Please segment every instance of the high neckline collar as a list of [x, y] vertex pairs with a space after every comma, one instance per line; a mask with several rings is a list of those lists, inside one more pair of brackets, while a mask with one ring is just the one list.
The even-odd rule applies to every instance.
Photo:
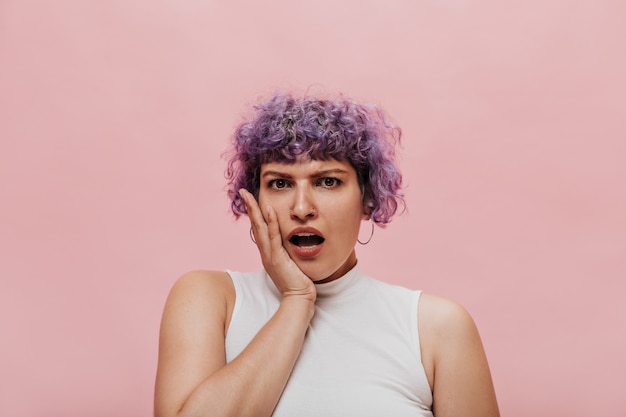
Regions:
[[325, 283], [316, 284], [317, 297], [319, 300], [328, 299], [344, 294], [351, 288], [354, 286], [361, 276], [358, 261], [355, 266], [344, 275], [332, 281]]

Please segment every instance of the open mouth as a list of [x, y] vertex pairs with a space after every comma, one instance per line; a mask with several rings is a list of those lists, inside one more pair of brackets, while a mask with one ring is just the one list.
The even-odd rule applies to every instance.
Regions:
[[304, 233], [300, 234], [296, 234], [290, 237], [289, 240], [291, 243], [299, 247], [310, 247], [319, 245], [324, 242], [324, 238], [318, 235], [310, 233]]

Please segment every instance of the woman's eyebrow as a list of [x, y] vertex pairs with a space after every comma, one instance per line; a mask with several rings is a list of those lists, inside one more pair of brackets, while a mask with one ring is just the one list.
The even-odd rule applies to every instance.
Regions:
[[313, 173], [312, 177], [320, 177], [334, 175], [347, 175], [348, 173], [346, 170], [338, 168], [333, 168], [335, 169], [330, 169], [318, 171], [314, 173]]
[[[315, 178], [332, 175], [347, 175], [348, 173], [346, 170], [338, 168], [329, 169], [321, 170], [313, 172], [310, 176], [311, 178]], [[288, 179], [294, 178], [292, 175], [285, 172], [272, 170], [267, 170], [262, 175], [263, 178], [268, 177], [279, 177]]]
[[289, 179], [293, 178], [292, 177], [291, 175], [284, 172], [276, 171], [268, 170], [270, 171], [265, 171], [262, 175], [263, 179], [265, 177], [279, 177]]

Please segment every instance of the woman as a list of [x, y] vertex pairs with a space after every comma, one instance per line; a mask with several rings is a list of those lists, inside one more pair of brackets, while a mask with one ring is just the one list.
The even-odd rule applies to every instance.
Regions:
[[190, 272], [179, 279], [170, 292], [162, 319], [154, 414], [158, 417], [214, 416], [382, 416], [493, 417], [499, 414], [488, 365], [477, 329], [467, 311], [451, 301], [378, 281], [360, 272], [355, 249], [362, 220], [385, 226], [402, 202], [400, 174], [393, 160], [394, 147], [400, 133], [386, 122], [380, 111], [342, 98], [329, 100], [279, 94], [255, 108], [255, 114], [237, 128], [227, 174], [234, 215], [248, 214], [251, 224], [251, 236], [259, 251], [265, 271], [254, 273], [211, 271]]

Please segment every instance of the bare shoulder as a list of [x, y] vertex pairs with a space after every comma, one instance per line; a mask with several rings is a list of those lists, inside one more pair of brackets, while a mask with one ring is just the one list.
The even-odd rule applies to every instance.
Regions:
[[170, 291], [167, 302], [167, 304], [181, 302], [187, 303], [197, 301], [213, 301], [220, 298], [228, 298], [234, 291], [234, 287], [230, 278], [226, 272], [220, 271], [197, 270], [188, 272], [177, 279]]
[[473, 319], [466, 309], [454, 301], [428, 294], [422, 294], [419, 305], [418, 322], [422, 360], [433, 394], [435, 415], [442, 416], [469, 415], [474, 416], [499, 416], [498, 408], [488, 364], [478, 330]]
[[235, 300], [235, 292], [233, 282], [225, 271], [192, 271], [183, 275], [176, 281], [171, 289], [166, 301], [162, 319], [161, 328], [162, 336], [173, 333], [178, 335], [185, 329], [196, 330], [199, 325], [224, 327]]
[[218, 291], [228, 291], [228, 289], [231, 285], [231, 280], [227, 272], [223, 271], [207, 270], [194, 270], [186, 273], [179, 277], [172, 288], [172, 291], [201, 290]]
[[208, 319], [214, 322], [221, 322], [223, 326], [228, 322], [235, 300], [235, 290], [232, 281], [227, 273], [223, 271], [216, 271], [199, 270], [189, 272], [183, 275], [176, 281], [171, 289], [166, 302], [163, 314], [162, 327], [167, 326], [173, 320], [176, 327], [180, 326], [181, 322], [188, 326], [193, 323], [199, 324]]
[[475, 332], [476, 328], [474, 321], [471, 316], [465, 308], [459, 304], [451, 300], [433, 295], [429, 294], [422, 294], [419, 306], [419, 324], [421, 333], [427, 332], [429, 336], [440, 338], [458, 337], [464, 334]]

